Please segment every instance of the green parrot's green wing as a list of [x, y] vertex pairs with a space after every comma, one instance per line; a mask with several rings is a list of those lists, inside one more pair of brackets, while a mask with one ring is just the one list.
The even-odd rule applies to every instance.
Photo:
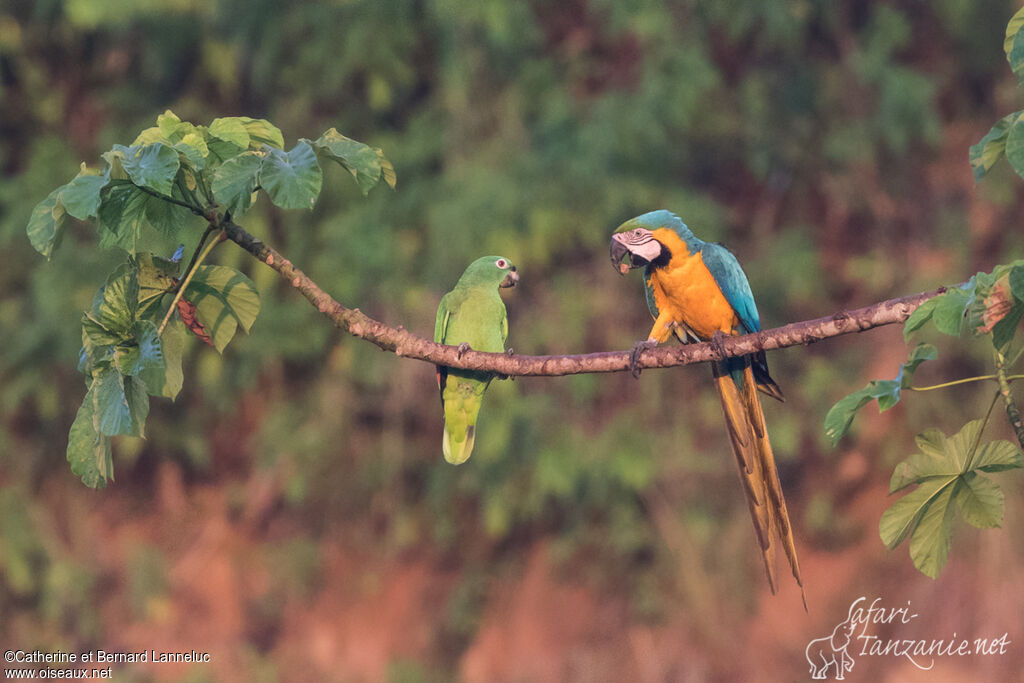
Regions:
[[437, 311], [435, 323], [434, 340], [437, 343], [444, 343], [444, 339], [447, 326], [450, 317], [450, 313], [448, 309], [448, 295], [446, 294], [441, 300]]

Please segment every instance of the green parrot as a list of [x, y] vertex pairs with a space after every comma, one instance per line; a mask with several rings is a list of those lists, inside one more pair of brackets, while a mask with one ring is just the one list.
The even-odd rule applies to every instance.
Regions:
[[[469, 265], [452, 290], [443, 297], [437, 311], [434, 339], [437, 343], [459, 346], [460, 353], [470, 349], [488, 352], [503, 352], [508, 332], [507, 310], [497, 290], [513, 286], [520, 280], [515, 267], [506, 257], [486, 256], [476, 260]], [[457, 465], [463, 463], [470, 457], [475, 438], [475, 427], [483, 395], [496, 373], [464, 370], [437, 365], [437, 381], [440, 392], [444, 419], [443, 452], [446, 462]]]

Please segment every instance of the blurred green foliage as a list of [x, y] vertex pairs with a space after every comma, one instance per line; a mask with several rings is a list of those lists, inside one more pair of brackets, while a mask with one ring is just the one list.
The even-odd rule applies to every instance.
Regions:
[[[96, 251], [90, 225], [70, 221], [62, 248], [45, 265], [23, 235], [33, 206], [77, 172], [77, 163], [131, 137], [167, 108], [194, 122], [241, 114], [269, 119], [295, 137], [334, 127], [387, 152], [401, 180], [395, 193], [362, 194], [340, 168], [324, 168], [324, 195], [311, 212], [281, 212], [261, 199], [246, 213], [244, 227], [284, 253], [338, 300], [426, 336], [439, 298], [471, 259], [499, 252], [521, 265], [522, 284], [506, 298], [517, 353], [555, 353], [628, 348], [648, 327], [639, 281], [617, 278], [607, 265], [607, 234], [623, 219], [657, 207], [675, 210], [702, 238], [728, 243], [746, 267], [767, 327], [950, 282], [1021, 249], [1021, 234], [1004, 229], [1020, 206], [1011, 175], [993, 168], [982, 191], [995, 216], [987, 229], [968, 229], [970, 185], [957, 182], [970, 145], [1004, 112], [1008, 73], [998, 40], [1011, 10], [1008, 2], [869, 3], [574, 0], [566, 3], [426, 0], [318, 2], [11, 0], [0, 11], [0, 254], [0, 506], [0, 626], [34, 642], [88, 644], [100, 638], [98, 615], [82, 608], [108, 594], [112, 569], [90, 553], [72, 552], [46, 504], [74, 484], [64, 465], [64, 441], [83, 388], [75, 367], [81, 313], [122, 255]], [[318, 540], [336, 537], [381, 554], [423, 550], [451, 559], [468, 578], [446, 607], [440, 666], [453, 666], [479, 619], [480, 573], [517, 560], [531, 541], [548, 538], [579, 580], [629, 599], [643, 619], [657, 621], [668, 595], [688, 603], [717, 581], [738, 605], [749, 605], [761, 581], [718, 407], [703, 368], [645, 373], [640, 383], [621, 375], [495, 382], [489, 393], [472, 462], [456, 469], [440, 462], [440, 411], [431, 369], [340, 336], [314, 309], [238, 250], [219, 249], [215, 262], [245, 271], [261, 294], [260, 321], [221, 358], [191, 338], [185, 346], [185, 387], [175, 403], [154, 402], [144, 441], [127, 439], [113, 449], [118, 489], [147, 500], [156, 488], [161, 463], [174, 463], [189, 487], [217, 483], [243, 521], [268, 515], [303, 530], [292, 559], [267, 558], [282, 593], [262, 597], [257, 614], [275, 615], [280, 601], [302, 597], [291, 584], [317, 580]], [[770, 363], [789, 400], [767, 414], [791, 510], [807, 510], [793, 522], [826, 548], [856, 537], [835, 503], [830, 476], [809, 483], [835, 461], [820, 433], [825, 407], [862, 382], [877, 348], [849, 339], [771, 354]], [[166, 568], [159, 554], [142, 551], [130, 561], [133, 610], [160, 599]], [[674, 542], [653, 519], [652, 495], [671, 499], [671, 518], [689, 530], [693, 571], [679, 579]], [[939, 424], [980, 396], [969, 389], [904, 409], [913, 423]], [[913, 433], [901, 425], [880, 438], [861, 431], [883, 472], [905, 454]], [[964, 344], [925, 366], [936, 375], [970, 372], [988, 357]], [[395, 662], [395, 680], [431, 680], [420, 664]], [[250, 499], [249, 482], [272, 481], [262, 502]], [[252, 650], [252, 672], [270, 668], [261, 651]], [[87, 506], [67, 493], [66, 517]]]

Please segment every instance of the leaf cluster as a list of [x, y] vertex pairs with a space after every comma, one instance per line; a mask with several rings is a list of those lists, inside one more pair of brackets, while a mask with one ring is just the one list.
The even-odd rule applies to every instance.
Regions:
[[[251, 207], [261, 189], [275, 206], [287, 209], [312, 208], [322, 188], [321, 158], [337, 163], [350, 172], [364, 194], [382, 180], [394, 188], [395, 171], [382, 152], [330, 129], [316, 140], [303, 140], [286, 152], [282, 132], [266, 120], [247, 117], [215, 118], [207, 127], [183, 121], [169, 110], [157, 118], [156, 125], [142, 131], [130, 146], [117, 145], [102, 155], [104, 166], [97, 170], [82, 164], [79, 174], [53, 191], [33, 211], [26, 231], [34, 248], [49, 259], [62, 240], [68, 217], [96, 222], [100, 247], [118, 247], [129, 254], [95, 295], [92, 308], [83, 315], [79, 369], [87, 376], [87, 393], [70, 431], [67, 456], [73, 471], [90, 487], [100, 487], [113, 478], [110, 439], [116, 435], [144, 436], [150, 395], [175, 399], [183, 385], [182, 358], [187, 329], [177, 308], [181, 301], [189, 306], [191, 323], [221, 353], [240, 327], [248, 333], [260, 312], [260, 298], [253, 281], [235, 268], [201, 263], [217, 241], [203, 245], [210, 234]], [[140, 248], [154, 232], [172, 240], [182, 239], [193, 215], [202, 217], [208, 224], [185, 273], [179, 261], [181, 246], [170, 260]]]
[[[1018, 174], [1024, 176], [1024, 110], [1019, 110], [1000, 119], [981, 140], [969, 148], [969, 158], [975, 180], [981, 180], [998, 161], [1004, 156]], [[1007, 26], [1003, 46], [1006, 57], [1014, 74], [1024, 83], [1024, 30], [1024, 7], [1014, 14]]]

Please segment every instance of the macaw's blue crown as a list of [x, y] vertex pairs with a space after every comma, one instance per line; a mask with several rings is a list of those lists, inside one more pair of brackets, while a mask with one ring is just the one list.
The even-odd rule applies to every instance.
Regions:
[[644, 228], [652, 231], [661, 228], [666, 228], [675, 231], [688, 245], [693, 250], [699, 247], [700, 242], [693, 234], [685, 223], [675, 214], [670, 211], [662, 209], [649, 212], [628, 220], [619, 226], [615, 232], [624, 232], [638, 228]]

